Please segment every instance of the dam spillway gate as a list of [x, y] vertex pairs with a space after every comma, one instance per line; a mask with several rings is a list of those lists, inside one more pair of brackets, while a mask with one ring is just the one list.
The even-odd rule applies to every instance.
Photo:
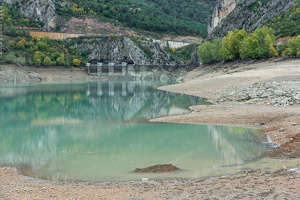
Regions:
[[110, 62], [108, 63], [98, 62], [96, 63], [87, 63], [88, 74], [90, 75], [97, 76], [107, 76], [118, 75], [122, 75], [124, 76], [129, 74], [129, 71], [134, 71], [134, 64], [125, 62], [119, 63]]

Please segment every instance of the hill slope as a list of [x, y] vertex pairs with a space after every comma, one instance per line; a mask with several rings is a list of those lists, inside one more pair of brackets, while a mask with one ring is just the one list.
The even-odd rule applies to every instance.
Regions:
[[109, 0], [88, 0], [84, 1], [78, 0], [3, 0], [3, 2], [16, 5], [16, 6], [21, 13], [28, 17], [32, 17], [45, 23], [44, 29], [54, 28], [59, 29], [72, 17], [80, 18], [84, 18], [88, 17], [96, 19], [100, 21], [109, 22], [119, 26], [129, 27], [139, 30], [168, 34], [181, 35], [192, 35], [206, 37], [207, 24], [209, 17], [217, 0]]
[[[235, 29], [244, 29], [248, 32], [252, 32], [256, 29], [260, 28], [268, 23], [269, 20], [272, 19], [278, 15], [287, 12], [291, 8], [296, 5], [296, 0], [235, 0], [236, 6], [226, 17], [218, 22], [218, 27], [214, 28], [211, 34], [217, 36], [221, 36], [221, 37], [226, 35], [228, 31], [232, 31]], [[223, 6], [229, 5], [223, 2], [228, 2], [233, 0], [219, 0], [217, 6], [220, 6], [216, 11], [214, 15], [220, 14], [222, 10], [224, 10]], [[210, 21], [210, 27], [214, 27], [214, 21]], [[210, 19], [215, 19], [216, 17], [215, 15]], [[286, 24], [290, 23], [290, 21], [285, 21]], [[272, 27], [276, 29], [276, 25]]]
[[154, 32], [163, 33], [182, 35], [201, 35], [203, 38], [206, 34], [206, 24], [213, 7], [216, 0], [208, 1], [210, 0], [113, 0], [109, 1], [105, 0], [89, 0], [85, 1], [77, 0], [71, 0], [68, 7], [56, 4], [57, 9], [59, 14], [65, 17], [72, 16], [80, 17], [85, 16], [95, 16], [103, 20], [105, 20], [128, 27]]

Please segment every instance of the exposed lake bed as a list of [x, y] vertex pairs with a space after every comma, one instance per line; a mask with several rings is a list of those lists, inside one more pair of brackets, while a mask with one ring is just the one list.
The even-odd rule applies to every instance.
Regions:
[[[275, 197], [279, 198], [298, 199], [300, 194], [298, 190], [299, 186], [299, 163], [297, 160], [289, 167], [284, 159], [282, 162], [282, 170], [273, 172], [259, 171], [242, 172], [229, 176], [210, 179], [186, 179], [164, 180], [151, 180], [147, 182], [138, 181], [134, 182], [87, 184], [89, 183], [62, 183], [43, 181], [38, 179], [34, 179], [17, 174], [16, 171], [10, 168], [3, 168], [0, 170], [1, 180], [1, 190], [0, 197], [15, 199], [19, 197], [36, 198], [69, 198], [73, 197], [77, 198], [128, 199], [185, 199], [216, 198], [231, 199], [236, 197], [241, 198], [265, 198], [274, 199]], [[243, 124], [261, 127], [264, 126], [267, 133], [272, 140], [290, 151], [294, 151], [293, 158], [300, 158], [299, 157], [299, 136], [299, 106], [295, 105], [287, 107], [244, 105], [240, 103], [236, 105], [231, 102], [226, 102], [226, 104], [207, 106], [193, 106], [194, 113], [160, 119], [162, 121], [189, 123], [224, 124]], [[222, 72], [207, 73], [206, 76], [198, 76], [204, 73], [200, 69], [192, 72], [186, 77], [197, 77], [181, 85], [171, 86], [173, 91], [188, 93], [197, 96], [208, 97], [209, 99], [216, 100], [216, 93], [205, 91], [201, 91], [201, 87], [205, 87], [209, 91], [209, 83], [214, 86], [214, 89], [228, 84], [228, 79], [219, 79], [225, 74]], [[293, 60], [280, 63], [258, 63], [256, 67], [252, 65], [246, 65], [253, 71], [242, 68], [233, 68], [234, 71], [238, 69], [244, 73], [249, 75], [258, 68], [265, 69], [264, 65], [271, 70], [282, 69], [287, 65], [296, 65]], [[232, 84], [242, 83], [245, 81], [265, 81], [256, 77], [247, 79], [240, 79]], [[286, 151], [282, 151], [280, 159], [292, 158], [287, 155]], [[290, 74], [294, 76], [299, 72], [290, 70]], [[232, 72], [232, 75], [242, 76], [239, 72]], [[266, 160], [266, 165], [273, 165], [270, 163]], [[269, 78], [275, 79], [276, 76], [271, 77], [268, 73]], [[223, 85], [221, 80], [224, 80]]]

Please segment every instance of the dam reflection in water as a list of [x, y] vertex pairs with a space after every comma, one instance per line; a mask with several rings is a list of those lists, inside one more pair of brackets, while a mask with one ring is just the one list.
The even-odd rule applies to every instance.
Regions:
[[[0, 87], [0, 102], [1, 108], [0, 127], [0, 165], [6, 165], [21, 166], [25, 174], [35, 177], [52, 180], [69, 181], [79, 180], [86, 181], [112, 181], [135, 180], [145, 177], [152, 178], [185, 178], [200, 177], [228, 173], [222, 169], [227, 166], [240, 165], [258, 159], [267, 151], [267, 147], [261, 142], [265, 135], [259, 131], [243, 128], [216, 126], [157, 123], [148, 123], [146, 119], [168, 115], [189, 113], [188, 106], [206, 103], [202, 99], [194, 97], [161, 91], [153, 88], [158, 85], [124, 82], [103, 82], [78, 85], [61, 85], [14, 87]], [[168, 162], [182, 169], [176, 173], [164, 174], [133, 174], [134, 169], [159, 164], [168, 164]]]

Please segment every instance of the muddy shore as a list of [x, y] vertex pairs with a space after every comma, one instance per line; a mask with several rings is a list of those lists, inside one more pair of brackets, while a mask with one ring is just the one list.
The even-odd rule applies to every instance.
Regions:
[[[247, 125], [246, 126], [263, 128], [273, 142], [280, 144], [278, 149], [265, 155], [269, 157], [283, 160], [297, 160], [294, 166], [270, 172], [258, 170], [250, 171], [243, 171], [236, 174], [219, 177], [196, 179], [158, 180], [140, 181], [113, 183], [63, 183], [40, 180], [21, 175], [15, 168], [5, 167], [0, 168], [0, 199], [138, 199], [300, 199], [300, 165], [297, 161], [300, 157], [300, 107], [297, 94], [300, 78], [300, 60], [287, 60], [278, 62], [272, 61], [249, 63], [231, 63], [197, 68], [186, 75], [184, 83], [162, 87], [160, 89], [192, 95], [206, 98], [215, 103], [214, 105], [204, 106], [191, 106], [193, 112], [187, 115], [166, 117], [150, 120], [158, 122], [215, 124]], [[67, 79], [73, 81], [82, 81], [87, 79], [86, 74], [76, 69], [68, 70], [62, 73], [65, 69], [58, 68], [54, 70], [49, 68], [39, 69], [33, 71], [28, 68], [22, 68], [22, 78], [33, 82], [46, 81], [53, 82], [63, 80], [66, 73]], [[267, 96], [262, 94], [269, 91], [275, 84], [277, 92]], [[5, 66], [7, 70], [13, 70], [12, 75], [21, 68]], [[11, 81], [15, 81], [20, 77], [14, 75]], [[3, 70], [3, 65], [0, 69], [0, 83]], [[263, 88], [264, 92], [258, 92]]]

